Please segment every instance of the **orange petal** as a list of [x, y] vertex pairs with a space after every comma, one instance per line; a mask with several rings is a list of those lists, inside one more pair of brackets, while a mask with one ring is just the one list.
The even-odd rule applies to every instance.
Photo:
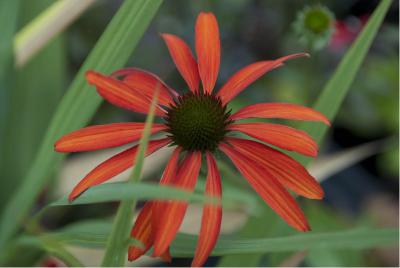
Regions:
[[265, 123], [245, 123], [241, 124], [233, 124], [228, 126], [228, 130], [238, 131], [242, 132], [252, 137], [286, 150], [293, 151], [303, 154], [307, 156], [315, 157], [318, 152], [318, 146], [316, 143], [306, 132], [299, 130], [286, 126], [277, 124]]
[[213, 13], [206, 13], [202, 12], [199, 15], [196, 22], [195, 31], [195, 44], [198, 62], [198, 68], [200, 77], [202, 81], [203, 87], [204, 92], [211, 93], [215, 85], [217, 78], [219, 70], [220, 60], [220, 46], [219, 29], [217, 21]]
[[249, 118], [274, 118], [289, 119], [298, 120], [315, 121], [319, 121], [324, 123], [329, 126], [330, 124], [329, 120], [320, 112], [310, 108], [303, 106], [294, 104], [286, 103], [260, 103], [247, 106], [234, 113], [231, 117], [232, 120], [237, 120]]
[[[221, 225], [222, 215], [222, 210], [221, 205], [216, 204], [204, 205], [203, 211], [201, 227], [199, 238], [194, 257], [191, 266], [195, 267], [202, 266], [205, 262], [212, 251], [217, 241], [219, 234]], [[205, 191], [206, 195], [220, 198], [222, 193], [221, 186], [221, 179], [217, 167], [215, 160], [211, 153], [207, 152], [206, 155], [208, 171], [208, 175], [206, 181], [206, 187]]]
[[[69, 200], [70, 202], [90, 187], [104, 182], [124, 171], [133, 165], [137, 154], [138, 145], [135, 146], [120, 153], [110, 158], [102, 163], [96, 167], [81, 180], [74, 188], [69, 196]], [[149, 142], [147, 150], [146, 155], [147, 156], [170, 143], [172, 141], [168, 138], [164, 138], [166, 139], [154, 140]]]
[[236, 138], [227, 138], [226, 141], [230, 143], [237, 151], [257, 162], [266, 168], [270, 174], [286, 187], [292, 190], [296, 193], [302, 196], [313, 199], [322, 199], [324, 196], [324, 192], [319, 184], [308, 172], [303, 166], [292, 158], [264, 144], [254, 141]]
[[[112, 124], [91, 126], [75, 131], [64, 136], [55, 143], [55, 150], [59, 152], [75, 152], [95, 150], [114, 147], [129, 143], [137, 140], [141, 137], [144, 126], [144, 123], [114, 123]], [[152, 124], [151, 135], [163, 130], [167, 127], [163, 124]]]
[[129, 86], [133, 91], [145, 95], [150, 101], [153, 97], [155, 88], [158, 86], [160, 87], [160, 91], [158, 99], [159, 104], [169, 107], [172, 102], [173, 104], [173, 99], [171, 95], [178, 94], [164, 82], [156, 75], [141, 69], [137, 68], [125, 68], [116, 71], [111, 75], [114, 77], [123, 77], [123, 82]]
[[219, 147], [232, 161], [241, 174], [244, 176], [253, 188], [273, 210], [287, 222], [291, 226], [300, 231], [309, 231], [310, 229], [306, 218], [294, 199], [273, 176], [270, 175], [268, 171], [256, 162], [245, 156], [227, 144], [221, 143]]
[[153, 244], [154, 238], [151, 227], [152, 210], [153, 206], [153, 202], [146, 202], [146, 203], [140, 212], [131, 231], [131, 237], [135, 239], [140, 241], [143, 245], [143, 247], [135, 246], [129, 246], [128, 253], [128, 260], [133, 261], [140, 257], [148, 251]]
[[[161, 256], [166, 250], [175, 236], [181, 224], [187, 208], [188, 203], [184, 201], [168, 201], [167, 205], [163, 207], [163, 210], [159, 220], [162, 224], [162, 228], [158, 229], [155, 236], [153, 256]], [[201, 152], [188, 152], [183, 161], [176, 178], [173, 183], [174, 186], [192, 192], [195, 186], [201, 165]]]
[[189, 47], [182, 39], [177, 36], [170, 34], [161, 34], [167, 46], [171, 56], [178, 70], [188, 85], [192, 92], [198, 92], [199, 82], [200, 78], [199, 77], [198, 66], [196, 61]]
[[282, 57], [278, 59], [269, 61], [263, 61], [254, 63], [247, 66], [235, 73], [224, 85], [217, 94], [221, 99], [223, 104], [227, 103], [242, 91], [248, 86], [259, 78], [266, 73], [278, 67], [283, 66], [283, 62], [287, 60], [305, 56], [309, 55], [305, 53], [299, 53], [297, 54], [293, 54], [288, 56]]
[[[164, 185], [171, 184], [172, 180], [176, 178], [177, 168], [178, 166], [179, 156], [182, 150], [179, 146], [175, 148], [175, 149], [167, 164], [159, 184]], [[160, 222], [160, 218], [159, 215], [163, 214], [164, 208], [168, 203], [169, 202], [157, 201], [153, 201], [154, 203], [154, 214], [158, 216], [157, 217], [153, 217], [153, 221], [152, 222], [153, 226], [153, 230], [157, 231], [162, 225], [164, 223]]]
[[163, 261], [169, 263], [171, 263], [172, 259], [169, 248], [168, 246], [168, 249], [160, 256]]
[[[143, 113], [147, 114], [150, 107], [151, 100], [144, 95], [131, 89], [130, 87], [121, 81], [101, 74], [94, 71], [86, 71], [86, 77], [89, 84], [95, 85], [98, 92], [102, 97], [114, 105], [126, 109], [136, 112]], [[157, 106], [155, 113], [157, 115], [162, 116], [166, 113]]]

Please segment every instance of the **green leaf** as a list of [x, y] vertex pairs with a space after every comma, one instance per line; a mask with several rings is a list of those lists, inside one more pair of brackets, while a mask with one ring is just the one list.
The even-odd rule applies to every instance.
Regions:
[[[66, 84], [67, 54], [65, 47], [65, 40], [63, 34], [49, 42], [45, 49], [36, 54], [32, 60], [22, 68], [17, 69], [13, 78], [13, 86], [8, 95], [7, 116], [4, 140], [4, 146], [0, 146], [1, 153], [5, 156], [2, 161], [0, 187], [2, 190], [2, 194], [0, 198], [0, 208], [2, 209], [19, 185], [34, 159], [36, 152], [45, 133], [52, 116], [61, 98]], [[43, 0], [41, 1], [24, 1], [21, 6], [19, 23], [23, 25], [43, 11], [54, 0]]]
[[[362, 62], [365, 57], [391, 3], [391, 0], [382, 0], [370, 18], [368, 22], [340, 63], [318, 98], [313, 108], [320, 111], [324, 114], [332, 121], [335, 117], [349, 89]], [[329, 128], [324, 125], [315, 123], [302, 123], [301, 128], [309, 133], [320, 145], [324, 136]], [[265, 228], [265, 221], [262, 221], [263, 217], [259, 218], [252, 218], [248, 221], [252, 223], [251, 229], [247, 224], [243, 229], [243, 234], [249, 237], [259, 237]], [[221, 260], [225, 266], [229, 264], [235, 264], [237, 259], [245, 259], [247, 256], [232, 256], [232, 260], [229, 256]], [[254, 256], [252, 263], [246, 263], [250, 266], [257, 266], [262, 256]], [[296, 157], [306, 166], [312, 159], [304, 157]]]
[[[133, 212], [136, 206], [136, 202], [135, 198], [130, 200], [125, 200], [120, 203], [115, 219], [111, 233], [106, 246], [106, 250], [102, 262], [102, 266], [110, 267], [117, 266], [124, 266], [125, 261], [125, 257], [127, 254], [130, 230], [133, 218]], [[151, 134], [151, 129], [154, 119], [154, 115], [158, 100], [160, 89], [160, 85], [158, 84], [155, 89], [149, 112], [147, 116], [142, 136], [139, 143], [138, 152], [136, 156], [134, 168], [128, 182], [133, 185], [140, 180], [144, 161], [149, 139]]]
[[[215, 248], [212, 253], [213, 256], [221, 256], [235, 254], [243, 254], [279, 252], [290, 252], [294, 251], [320, 249], [329, 250], [364, 249], [395, 245], [398, 241], [399, 229], [371, 229], [367, 228], [361, 229], [357, 229], [345, 230], [330, 232], [319, 232], [300, 234], [282, 237], [245, 239], [235, 238], [225, 236], [221, 236]], [[72, 224], [58, 231], [41, 234], [40, 237], [58, 241], [59, 243], [84, 246], [89, 247], [104, 247], [112, 226], [111, 222], [90, 220], [89, 221]], [[179, 233], [171, 246], [171, 252], [174, 257], [192, 257], [194, 253], [198, 236]], [[25, 241], [29, 241], [30, 235], [24, 235], [17, 240], [19, 244]]]
[[[152, 199], [169, 200], [182, 200], [203, 203], [210, 203], [217, 202], [217, 198], [208, 197], [201, 193], [194, 193], [178, 188], [172, 186], [160, 185], [154, 183], [138, 182], [133, 183], [121, 182], [117, 182], [115, 183], [109, 183], [93, 186], [72, 202], [69, 202], [67, 195], [49, 205], [50, 207], [100, 203], [104, 202], [133, 200], [148, 200]], [[232, 187], [227, 189], [222, 198], [222, 203], [224, 207], [230, 207], [236, 204], [243, 206], [243, 205], [250, 210], [255, 209], [257, 202], [257, 198]]]
[[91, 68], [104, 73], [108, 73], [124, 65], [143, 34], [161, 3], [161, 0], [138, 0], [136, 1], [125, 1], [114, 17], [83, 65], [69, 89], [67, 93], [63, 98], [51, 121], [50, 125], [34, 161], [21, 186], [7, 205], [0, 220], [0, 248], [4, 248], [8, 240], [16, 233], [33, 203], [36, 197], [46, 184], [52, 179], [51, 174], [65, 156], [53, 151], [53, 143], [61, 136], [73, 130], [83, 127], [92, 117], [101, 103], [101, 99], [91, 87], [85, 82], [84, 73]]
[[0, 1], [0, 20], [1, 30], [0, 53], [0, 170], [4, 170], [5, 165], [3, 160], [7, 159], [3, 151], [5, 144], [4, 140], [6, 127], [8, 104], [9, 106], [9, 96], [12, 91], [11, 89], [13, 85], [11, 77], [13, 77], [14, 63], [12, 46], [14, 33], [17, 27], [17, 20], [19, 12], [20, 0], [16, 0], [14, 1]]
[[50, 206], [59, 206], [72, 205], [89, 204], [116, 201], [139, 200], [160, 199], [185, 200], [197, 202], [213, 202], [209, 197], [208, 199], [201, 194], [197, 193], [193, 193], [175, 187], [159, 185], [151, 183], [135, 182], [136, 183], [119, 182], [115, 183], [109, 183], [93, 186], [72, 202], [68, 202], [68, 195], [50, 204]]
[[[218, 256], [233, 254], [260, 253], [294, 251], [314, 249], [363, 249], [376, 247], [393, 245], [397, 243], [399, 233], [398, 229], [356, 229], [346, 231], [323, 233], [312, 233], [302, 234], [284, 237], [253, 239], [231, 239], [221, 237], [218, 242], [211, 255]], [[180, 234], [172, 244], [171, 249], [171, 254], [176, 257], [192, 257], [194, 253], [197, 239], [196, 236]]]
[[17, 241], [17, 245], [29, 246], [32, 247], [37, 248], [46, 252], [52, 256], [56, 257], [66, 264], [67, 266], [72, 267], [81, 267], [85, 266], [68, 251], [56, 240], [48, 236], [43, 235], [41, 236], [26, 236], [22, 237]]

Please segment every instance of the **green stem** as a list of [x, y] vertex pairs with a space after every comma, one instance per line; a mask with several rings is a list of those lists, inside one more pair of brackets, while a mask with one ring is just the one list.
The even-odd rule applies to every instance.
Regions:
[[[136, 200], [125, 200], [127, 201], [122, 201], [118, 209], [111, 233], [106, 246], [106, 251], [102, 262], [102, 266], [112, 267], [113, 266], [124, 266], [127, 252], [129, 237], [129, 233], [133, 218], [133, 214], [136, 204]], [[149, 112], [146, 121], [141, 140], [140, 141], [136, 158], [134, 162], [135, 164], [131, 175], [128, 181], [132, 183], [138, 182], [140, 180], [146, 151], [151, 132], [151, 127], [154, 120], [154, 114], [159, 92], [159, 85], [155, 91]]]

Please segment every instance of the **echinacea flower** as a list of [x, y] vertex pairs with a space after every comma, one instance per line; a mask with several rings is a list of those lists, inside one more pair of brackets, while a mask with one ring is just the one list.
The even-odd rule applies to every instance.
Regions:
[[[205, 195], [221, 198], [221, 180], [214, 155], [218, 149], [226, 154], [243, 176], [268, 205], [291, 226], [300, 231], [310, 231], [306, 218], [294, 199], [286, 189], [291, 190], [297, 194], [312, 199], [321, 199], [325, 193], [317, 182], [302, 165], [289, 156], [269, 146], [270, 145], [315, 158], [318, 149], [315, 141], [304, 132], [284, 125], [269, 123], [240, 123], [240, 120], [250, 118], [274, 118], [298, 120], [319, 121], [329, 125], [328, 119], [318, 111], [298, 105], [285, 103], [259, 103], [247, 106], [232, 114], [227, 108], [227, 103], [265, 73], [283, 65], [285, 61], [308, 55], [304, 53], [290, 55], [274, 60], [257, 62], [249, 65], [235, 73], [222, 87], [218, 92], [214, 91], [220, 64], [220, 48], [219, 29], [215, 16], [211, 13], [202, 13], [198, 16], [195, 28], [195, 46], [197, 60], [193, 55], [188, 45], [179, 37], [169, 34], [162, 34], [173, 61], [189, 88], [190, 92], [180, 95], [155, 75], [140, 69], [133, 68], [121, 69], [108, 76], [89, 70], [86, 75], [88, 82], [96, 87], [99, 94], [112, 104], [138, 113], [147, 113], [155, 88], [160, 88], [159, 102], [155, 114], [163, 118], [165, 124], [153, 124], [151, 133], [166, 132], [168, 137], [150, 141], [146, 155], [150, 155], [161, 148], [170, 145], [176, 146], [160, 179], [160, 184], [173, 186], [193, 192], [204, 156], [208, 171], [205, 189]], [[144, 247], [129, 246], [128, 260], [135, 260], [153, 247], [153, 256], [159, 256], [166, 260], [170, 259], [169, 246], [175, 237], [184, 217], [188, 203], [183, 201], [160, 201], [155, 200], [147, 202], [141, 211], [131, 231], [131, 236], [143, 243]], [[101, 149], [118, 146], [136, 141], [140, 138], [144, 127], [144, 123], [116, 123], [107, 125], [91, 126], [66, 135], [56, 142], [55, 149], [60, 152], [75, 152]], [[69, 200], [73, 200], [90, 187], [105, 182], [133, 165], [138, 146], [134, 146], [103, 162], [83, 178], [70, 194]], [[216, 243], [220, 230], [222, 214], [221, 204], [204, 204], [200, 234], [192, 265], [197, 266], [203, 265]], [[259, 141], [233, 137], [234, 132], [240, 132]]]

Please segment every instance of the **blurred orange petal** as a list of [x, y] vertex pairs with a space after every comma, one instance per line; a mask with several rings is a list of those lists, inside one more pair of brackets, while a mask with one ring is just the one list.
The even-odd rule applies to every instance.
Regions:
[[178, 94], [164, 82], [156, 75], [150, 72], [137, 68], [125, 68], [116, 71], [112, 73], [112, 77], [122, 77], [124, 83], [128, 85], [132, 90], [144, 95], [151, 100], [153, 97], [154, 91], [159, 85], [160, 93], [159, 91], [158, 103], [168, 107], [173, 101], [172, 95]]
[[193, 92], [197, 92], [199, 87], [199, 81], [200, 81], [197, 62], [192, 53], [189, 47], [182, 39], [177, 36], [170, 34], [161, 34], [167, 46], [171, 56], [178, 70], [188, 85], [190, 90]]
[[302, 196], [313, 199], [322, 199], [324, 196], [324, 192], [319, 184], [302, 165], [289, 156], [282, 153], [264, 144], [254, 141], [236, 138], [227, 138], [226, 141], [232, 145], [235, 149], [253, 160], [266, 167], [269, 173], [273, 176], [286, 187], [292, 190], [296, 193]]
[[195, 44], [198, 62], [198, 68], [201, 80], [203, 85], [203, 89], [205, 93], [210, 93], [212, 92], [216, 82], [219, 70], [220, 62], [220, 43], [219, 30], [218, 23], [214, 15], [215, 14], [201, 12], [197, 18], [195, 29]]
[[[127, 85], [121, 81], [108, 76], [106, 76], [94, 71], [87, 71], [86, 76], [88, 83], [95, 86], [99, 94], [105, 99], [109, 102], [116, 106], [136, 112], [147, 114], [150, 107], [151, 99], [146, 97], [144, 94], [133, 90]], [[162, 116], [166, 113], [157, 106], [155, 113], [157, 115]]]
[[[77, 130], [62, 137], [55, 144], [55, 150], [59, 152], [74, 152], [89, 151], [120, 146], [137, 140], [141, 137], [145, 123], [111, 123], [113, 124], [91, 126]], [[164, 124], [153, 124], [151, 130], [151, 134], [154, 134], [167, 128]]]
[[330, 124], [329, 120], [322, 113], [311, 108], [299, 105], [287, 103], [258, 103], [241, 108], [238, 112], [234, 113], [231, 117], [232, 120], [237, 120], [249, 118], [272, 118], [289, 119], [296, 120], [315, 121], [319, 121], [324, 123], [329, 126]]
[[278, 67], [283, 66], [283, 62], [287, 60], [305, 56], [309, 55], [305, 53], [298, 53], [279, 58], [279, 59], [268, 61], [262, 61], [251, 64], [238, 71], [233, 75], [230, 78], [223, 86], [217, 94], [221, 99], [223, 104], [227, 103], [252, 83], [266, 73]]
[[[174, 238], [181, 224], [187, 208], [188, 203], [184, 201], [168, 201], [167, 205], [163, 206], [163, 210], [159, 220], [162, 226], [157, 231], [155, 235], [154, 248], [153, 256], [161, 256], [167, 249], [171, 242]], [[174, 186], [192, 192], [196, 184], [201, 165], [201, 152], [188, 152], [182, 163], [177, 176], [173, 183]]]
[[300, 231], [309, 231], [310, 229], [306, 218], [294, 199], [283, 187], [278, 180], [269, 174], [269, 172], [255, 161], [245, 156], [229, 145], [221, 143], [219, 148], [230, 158], [239, 171], [247, 180], [253, 188], [274, 211], [279, 215], [291, 226]]
[[234, 131], [239, 131], [254, 138], [258, 139], [262, 141], [286, 150], [293, 151], [308, 156], [315, 157], [318, 152], [318, 146], [316, 143], [306, 132], [299, 130], [283, 125], [267, 123], [243, 123], [239, 124], [232, 124], [228, 126], [228, 129]]
[[[197, 267], [203, 265], [214, 248], [218, 238], [220, 230], [222, 217], [222, 208], [220, 204], [212, 204], [208, 205], [204, 205], [201, 226], [198, 243], [196, 249], [193, 260], [191, 266]], [[216, 197], [220, 198], [222, 194], [221, 184], [221, 180], [214, 157], [210, 152], [207, 152], [206, 155], [208, 171], [206, 182], [206, 186], [205, 193], [207, 196]]]
[[[134, 165], [135, 160], [138, 148], [138, 145], [135, 146], [120, 153], [114, 156], [103, 162], [95, 168], [82, 179], [74, 188], [69, 196], [69, 200], [70, 202], [90, 187], [104, 182], [121, 173], [130, 167]], [[148, 147], [146, 152], [146, 156], [147, 156], [170, 143], [172, 141], [168, 138], [164, 139], [149, 141]]]

